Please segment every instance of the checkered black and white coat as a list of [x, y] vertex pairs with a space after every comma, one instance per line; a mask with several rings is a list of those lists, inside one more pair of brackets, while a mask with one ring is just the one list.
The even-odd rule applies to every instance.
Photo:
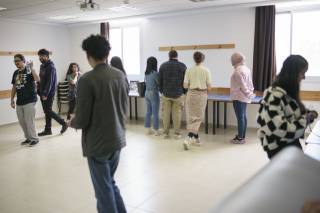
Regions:
[[305, 129], [307, 124], [306, 114], [302, 114], [301, 110], [297, 102], [289, 96], [287, 95], [286, 91], [279, 87], [269, 87], [264, 93], [263, 98], [261, 102], [258, 116], [257, 121], [260, 126], [258, 132], [258, 136], [265, 151], [275, 150], [281, 146], [285, 145], [298, 140], [304, 136]]

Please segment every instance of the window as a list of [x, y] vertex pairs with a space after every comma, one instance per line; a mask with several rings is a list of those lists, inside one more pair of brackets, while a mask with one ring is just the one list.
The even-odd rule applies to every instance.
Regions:
[[305, 12], [298, 12], [281, 14], [277, 14], [276, 19], [276, 46], [277, 68], [278, 72], [280, 71], [283, 62], [288, 55], [293, 54], [297, 54], [301, 55], [307, 59], [309, 63], [309, 68], [306, 74], [308, 76], [315, 76], [319, 77], [320, 73], [318, 69], [320, 69], [320, 28], [316, 27], [320, 18], [320, 11], [309, 11]]
[[122, 59], [124, 67], [127, 73], [127, 75], [140, 75], [140, 31], [138, 27], [127, 27], [125, 28], [118, 28], [110, 29], [110, 46], [111, 44], [110, 58], [114, 56], [118, 56]]

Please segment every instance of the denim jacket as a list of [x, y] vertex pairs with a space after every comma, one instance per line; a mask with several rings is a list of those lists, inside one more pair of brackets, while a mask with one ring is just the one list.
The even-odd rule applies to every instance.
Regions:
[[159, 76], [157, 72], [155, 71], [153, 71], [153, 72], [147, 75], [145, 75], [146, 90], [159, 91]]

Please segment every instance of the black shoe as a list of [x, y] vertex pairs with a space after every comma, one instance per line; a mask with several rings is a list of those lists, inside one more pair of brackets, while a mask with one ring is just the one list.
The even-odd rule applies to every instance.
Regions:
[[30, 147], [34, 146], [38, 143], [40, 142], [36, 140], [35, 141], [31, 141], [29, 145]]
[[24, 145], [26, 145], [30, 143], [31, 141], [27, 139], [19, 144]]
[[38, 132], [38, 136], [41, 136], [52, 135], [52, 131], [50, 130], [45, 130], [43, 131], [39, 133]]
[[62, 128], [60, 132], [62, 135], [65, 131], [66, 133], [67, 128], [68, 130], [68, 126], [65, 122], [62, 126]]

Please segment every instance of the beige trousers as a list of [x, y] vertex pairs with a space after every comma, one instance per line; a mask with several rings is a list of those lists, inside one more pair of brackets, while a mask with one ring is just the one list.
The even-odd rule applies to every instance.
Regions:
[[183, 109], [185, 97], [183, 95], [177, 98], [170, 98], [163, 96], [161, 97], [162, 107], [162, 116], [163, 122], [164, 134], [169, 134], [171, 113], [172, 115], [173, 125], [175, 134], [180, 134], [181, 120], [181, 113]]

